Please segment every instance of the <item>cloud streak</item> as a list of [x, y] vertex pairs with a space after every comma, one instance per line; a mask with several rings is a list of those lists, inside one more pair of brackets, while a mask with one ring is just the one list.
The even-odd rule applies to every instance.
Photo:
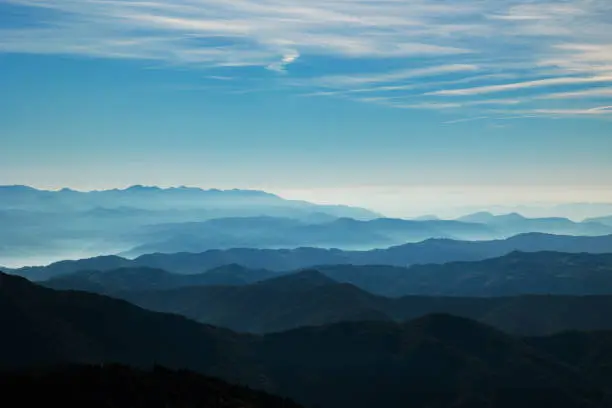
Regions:
[[427, 93], [426, 95], [463, 96], [475, 95], [511, 91], [532, 88], [544, 87], [560, 85], [567, 85], [586, 84], [608, 82], [612, 82], [612, 75], [602, 75], [604, 76], [582, 77], [564, 77], [550, 78], [532, 81], [521, 82], [505, 84], [467, 88], [435, 91]]

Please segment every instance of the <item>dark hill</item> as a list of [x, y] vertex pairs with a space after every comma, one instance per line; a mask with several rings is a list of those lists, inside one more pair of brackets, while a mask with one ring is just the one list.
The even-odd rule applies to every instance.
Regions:
[[176, 290], [120, 293], [116, 294], [134, 303], [151, 310], [177, 313], [198, 321], [229, 328], [237, 331], [259, 333], [280, 331], [303, 326], [318, 325], [350, 320], [386, 320], [391, 318], [382, 310], [386, 305], [386, 299], [377, 297], [348, 284], [340, 284], [316, 271], [309, 270], [289, 275], [241, 287], [218, 286], [181, 288]]
[[38, 406], [44, 401], [45, 405], [67, 408], [175, 408], [198, 407], [231, 408], [298, 408], [298, 404], [265, 393], [230, 384], [223, 381], [184, 370], [174, 371], [159, 367], [146, 371], [142, 371], [119, 365], [89, 366], [84, 365], [71, 365], [50, 369], [8, 374], [0, 374], [0, 387], [4, 401], [18, 402], [20, 406], [33, 407]]
[[[4, 368], [82, 362], [96, 363], [113, 362], [150, 366], [156, 363], [175, 368], [182, 367], [263, 388], [294, 399], [312, 408], [418, 407], [501, 408], [554, 406], [558, 408], [609, 408], [612, 377], [605, 367], [574, 364], [555, 352], [563, 349], [562, 344], [547, 345], [545, 338], [536, 345], [467, 319], [444, 315], [432, 315], [404, 324], [389, 322], [347, 322], [261, 336], [238, 335], [228, 331], [198, 324], [180, 317], [150, 312], [121, 301], [102, 296], [79, 292], [63, 292], [39, 287], [21, 278], [0, 275], [0, 320], [6, 329], [0, 337], [0, 365]], [[598, 335], [598, 356], [609, 355], [612, 346], [605, 335]], [[591, 349], [574, 347], [573, 362], [588, 361]], [[584, 340], [572, 339], [567, 344], [583, 344]]]
[[216, 375], [242, 375], [232, 365], [229, 361], [241, 353], [240, 347], [234, 346], [241, 337], [227, 330], [199, 324], [180, 316], [150, 312], [124, 301], [85, 292], [67, 291], [56, 291], [35, 285], [24, 279], [0, 273], [0, 320], [5, 328], [0, 339], [0, 368], [69, 362], [90, 363], [110, 361], [139, 365], [149, 365], [154, 362], [173, 368], [187, 367]]
[[572, 367], [556, 361], [521, 341], [484, 325], [468, 320], [446, 315], [431, 315], [403, 325], [384, 322], [341, 323], [336, 325], [302, 329], [266, 336], [265, 354], [274, 356], [270, 364], [272, 376], [279, 379], [280, 387], [308, 406], [317, 406], [321, 395], [325, 395], [326, 403], [319, 405], [326, 407], [369, 407], [374, 406], [397, 407], [401, 406], [420, 407], [529, 407], [556, 406], [560, 407], [601, 406], [601, 395], [590, 379]]

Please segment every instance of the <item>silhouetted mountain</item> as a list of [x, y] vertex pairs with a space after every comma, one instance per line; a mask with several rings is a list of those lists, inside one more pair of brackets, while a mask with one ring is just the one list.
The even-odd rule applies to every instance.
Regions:
[[609, 390], [611, 387], [610, 379], [612, 375], [612, 331], [603, 331], [587, 332], [570, 331], [547, 337], [530, 338], [526, 339], [529, 345], [542, 351], [556, 359], [564, 363], [577, 368], [581, 371], [588, 374], [600, 386]]
[[241, 287], [188, 287], [174, 290], [122, 293], [116, 295], [148, 309], [180, 314], [198, 321], [229, 328], [237, 331], [259, 333], [280, 331], [304, 326], [319, 325], [343, 321], [364, 320], [385, 320], [390, 319], [379, 307], [388, 305], [386, 299], [376, 297], [351, 285], [337, 283], [317, 271], [308, 270]]
[[278, 273], [265, 270], [251, 270], [236, 264], [230, 264], [199, 274], [189, 275], [175, 274], [158, 269], [143, 267], [123, 268], [101, 271], [82, 271], [69, 274], [61, 275], [44, 282], [44, 286], [56, 289], [80, 290], [104, 294], [111, 294], [123, 291], [140, 291], [169, 289], [190, 286], [219, 285], [244, 285], [278, 276]]
[[527, 218], [517, 213], [512, 213], [501, 215], [494, 215], [488, 212], [479, 212], [456, 219], [459, 221], [484, 224], [496, 230], [501, 234], [508, 236], [529, 232], [535, 232], [566, 235], [591, 235], [593, 236], [611, 234], [611, 226], [603, 223], [590, 221], [576, 222], [560, 217], [536, 218]]
[[529, 346], [517, 339], [472, 321], [447, 315], [432, 315], [401, 325], [385, 322], [340, 323], [336, 325], [302, 329], [265, 336], [263, 355], [274, 355], [269, 365], [273, 377], [279, 379], [279, 387], [308, 406], [335, 407], [481, 407], [604, 406], [601, 388], [594, 386], [593, 379], [570, 366], [555, 361], [544, 353]]
[[67, 408], [109, 408], [174, 408], [197, 407], [234, 408], [298, 408], [298, 404], [262, 392], [231, 384], [215, 378], [207, 377], [186, 370], [172, 371], [158, 366], [146, 372], [124, 366], [111, 364], [101, 366], [71, 365], [14, 373], [0, 373], [0, 387], [4, 401], [13, 401], [21, 406], [30, 407], [40, 406], [42, 399], [46, 405]]
[[372, 295], [349, 284], [331, 283], [319, 286], [295, 281], [294, 286], [280, 278], [274, 285], [263, 282], [259, 284], [241, 287], [210, 287], [184, 288], [168, 291], [117, 293], [115, 295], [151, 310], [181, 314], [199, 321], [241, 331], [258, 333], [280, 331], [302, 326], [325, 324], [349, 320], [388, 320], [403, 321], [434, 313], [450, 313], [480, 321], [514, 334], [529, 335], [546, 335], [568, 330], [612, 330], [612, 295], [604, 296], [524, 296], [489, 298], [410, 296], [394, 299]]
[[468, 262], [451, 262], [443, 264], [414, 265], [408, 268], [388, 266], [368, 266], [336, 265], [319, 267], [319, 270], [336, 281], [351, 283], [372, 293], [393, 297], [409, 295], [458, 296], [481, 296], [486, 297], [531, 294], [581, 295], [612, 294], [612, 254], [602, 254], [547, 252], [515, 252], [500, 257]]
[[[151, 310], [181, 314], [199, 321], [242, 331], [260, 332], [279, 331], [306, 325], [333, 323], [342, 320], [406, 320], [433, 313], [451, 313], [481, 321], [515, 334], [536, 335], [553, 333], [572, 329], [589, 330], [612, 329], [612, 299], [610, 255], [539, 253], [514, 253], [502, 258], [472, 263], [435, 266], [416, 266], [412, 268], [335, 266], [290, 274], [242, 287], [210, 287], [210, 272], [199, 275], [174, 275], [166, 272], [144, 268], [133, 270], [128, 269], [105, 272], [83, 272], [56, 278], [43, 284], [52, 288], [85, 290], [120, 297]], [[425, 296], [435, 291], [476, 292], [480, 296], [510, 292], [514, 295], [531, 291], [585, 293], [608, 293], [608, 296], [523, 296], [484, 298]], [[396, 299], [375, 296], [349, 284], [341, 284], [329, 277], [364, 287], [393, 292], [421, 290], [423, 296], [409, 296]], [[258, 276], [262, 271], [252, 271], [233, 265], [211, 273], [220, 277], [224, 274], [231, 276], [236, 269], [245, 276]], [[392, 287], [394, 281], [399, 289]], [[159, 289], [181, 287], [171, 290]]]
[[199, 273], [228, 264], [238, 264], [251, 269], [265, 269], [275, 271], [290, 271], [322, 265], [388, 265], [405, 267], [416, 264], [443, 263], [457, 261], [473, 261], [502, 256], [514, 251], [534, 252], [543, 251], [553, 251], [573, 253], [612, 253], [612, 235], [597, 237], [560, 236], [534, 233], [535, 234], [522, 234], [505, 240], [483, 241], [459, 241], [444, 239], [435, 239], [378, 250], [364, 251], [345, 251], [334, 249], [306, 248], [271, 250], [245, 249], [214, 250], [198, 253], [154, 254], [144, 255], [133, 260], [118, 258], [101, 258], [105, 265], [97, 265], [99, 258], [76, 261], [67, 261], [43, 267], [21, 268], [13, 272], [34, 280], [44, 280], [64, 274], [86, 270], [105, 270], [123, 267], [146, 267], [162, 269], [175, 273], [192, 274]]
[[[146, 366], [157, 364], [190, 369], [272, 391], [314, 408], [418, 407], [447, 407], [470, 408], [483, 406], [497, 408], [554, 406], [558, 408], [582, 407], [603, 408], [608, 406], [612, 375], [604, 366], [589, 367], [553, 357], [557, 352], [566, 355], [556, 338], [550, 346], [545, 339], [524, 341], [470, 320], [446, 315], [431, 315], [403, 324], [388, 322], [347, 322], [260, 336], [238, 335], [228, 331], [198, 324], [180, 317], [147, 311], [121, 301], [81, 292], [63, 292], [39, 287], [21, 278], [0, 274], [0, 318], [7, 329], [0, 338], [0, 363], [3, 368], [47, 365], [57, 363], [86, 362], [92, 363], [115, 362]], [[612, 345], [599, 335], [597, 355], [608, 356]], [[575, 347], [573, 361], [588, 361], [590, 351]], [[571, 344], [583, 344], [592, 340], [572, 339]]]
[[118, 256], [102, 256], [91, 258], [73, 261], [73, 260], [62, 261], [54, 263], [45, 267], [35, 267], [21, 268], [10, 271], [31, 280], [45, 280], [50, 278], [74, 273], [84, 271], [106, 271], [115, 269], [132, 267], [132, 261]]
[[199, 275], [198, 285], [223, 285], [236, 286], [249, 284], [273, 278], [279, 275], [280, 273], [263, 269], [250, 269], [237, 264], [228, 264], [209, 270], [204, 273]]
[[243, 352], [236, 343], [241, 337], [229, 331], [195, 323], [183, 317], [149, 312], [124, 301], [84, 292], [58, 291], [37, 286], [22, 278], [0, 274], [0, 321], [7, 328], [0, 337], [0, 365], [3, 369], [70, 362], [86, 363], [117, 362], [140, 366], [146, 366], [156, 363], [172, 368], [187, 367], [215, 375], [242, 380], [244, 374], [230, 362]]

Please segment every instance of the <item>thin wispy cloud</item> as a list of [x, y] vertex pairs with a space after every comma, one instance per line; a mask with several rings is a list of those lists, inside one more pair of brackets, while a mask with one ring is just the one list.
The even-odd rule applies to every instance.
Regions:
[[386, 83], [395, 82], [402, 80], [414, 78], [432, 77], [452, 73], [461, 73], [477, 71], [479, 66], [468, 64], [450, 64], [448, 65], [443, 65], [381, 73], [376, 75], [358, 75], [360, 74], [349, 75], [329, 76], [318, 78], [317, 83], [322, 86], [335, 87], [343, 88], [349, 86]]
[[579, 116], [586, 115], [612, 115], [612, 106], [600, 106], [602, 107], [597, 107], [585, 109], [537, 109], [533, 111], [536, 113], [551, 115], [575, 115]]
[[612, 87], [607, 87], [605, 88], [596, 88], [584, 90], [568, 92], [560, 92], [542, 95], [540, 95], [536, 98], [541, 99], [566, 99], [589, 98], [612, 98]]
[[[151, 61], [168, 66], [185, 66], [203, 70], [215, 70], [207, 78], [233, 78], [235, 83], [253, 73], [253, 68], [301, 94], [322, 97], [346, 97], [378, 104], [383, 97], [421, 98], [404, 104], [405, 108], [448, 107], [459, 111], [463, 108], [500, 104], [505, 100], [522, 112], [531, 110], [537, 115], [553, 111], [560, 115], [590, 110], [558, 104], [578, 100], [587, 105], [591, 99], [606, 100], [610, 95], [609, 91], [597, 88], [612, 82], [612, 3], [608, 0], [501, 0], [497, 1], [461, 0], [231, 0], [4, 0], [5, 7], [15, 6], [39, 11], [22, 24], [0, 24], [0, 52], [17, 53], [79, 55], [89, 57]], [[506, 97], [505, 93], [521, 93], [520, 97]], [[363, 98], [362, 93], [372, 93], [371, 98]], [[487, 95], [505, 94], [493, 99]]]
[[612, 82], [612, 75], [602, 75], [604, 76], [582, 77], [565, 77], [551, 78], [539, 80], [513, 83], [487, 86], [457, 89], [443, 90], [435, 91], [427, 93], [426, 95], [476, 95], [508, 91], [519, 90], [529, 88], [534, 88], [561, 85], [569, 85], [584, 84], [608, 82]]

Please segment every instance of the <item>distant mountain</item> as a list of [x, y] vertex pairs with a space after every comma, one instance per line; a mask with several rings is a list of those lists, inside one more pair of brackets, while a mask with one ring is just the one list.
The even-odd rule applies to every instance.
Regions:
[[[0, 319], [7, 328], [0, 337], [0, 364], [4, 368], [79, 362], [98, 363], [118, 362], [142, 366], [157, 364], [191, 369], [290, 397], [308, 407], [334, 408], [383, 406], [388, 408], [413, 407], [445, 407], [470, 408], [481, 406], [496, 408], [551, 406], [562, 408], [578, 407], [603, 408], [609, 406], [612, 374], [604, 363], [587, 364], [592, 352], [597, 356], [609, 356], [612, 350], [608, 334], [575, 334], [572, 338], [536, 339], [523, 340], [474, 321], [443, 314], [430, 315], [402, 324], [391, 322], [347, 322], [260, 336], [241, 335], [199, 324], [177, 316], [151, 312], [111, 298], [80, 292], [63, 292], [39, 287], [21, 278], [0, 274]], [[590, 342], [597, 345], [596, 349], [572, 348], [572, 352], [563, 351], [563, 345], [572, 346]]]
[[507, 236], [528, 232], [535, 232], [566, 235], [604, 235], [612, 233], [611, 226], [603, 223], [591, 221], [579, 222], [575, 222], [566, 218], [557, 217], [541, 218], [527, 218], [517, 213], [511, 213], [503, 215], [494, 215], [488, 212], [479, 212], [456, 219], [459, 221], [484, 224]]
[[[24, 186], [0, 186], [0, 223], [3, 227], [3, 233], [0, 239], [0, 263], [8, 266], [47, 263], [62, 259], [121, 253], [141, 245], [156, 243], [156, 238], [145, 234], [147, 226], [158, 224], [200, 222], [217, 218], [248, 217], [275, 217], [299, 220], [306, 223], [328, 222], [339, 217], [347, 217], [366, 220], [381, 216], [366, 209], [344, 206], [318, 205], [302, 201], [286, 200], [278, 196], [260, 191], [238, 190], [205, 190], [187, 187], [164, 189], [153, 187], [134, 186], [123, 190], [112, 190], [81, 192], [65, 189], [58, 191], [43, 191]], [[228, 242], [223, 232], [219, 231], [198, 250], [232, 247], [239, 242], [233, 234]], [[171, 242], [181, 237], [163, 237]]]
[[585, 219], [584, 222], [595, 223], [597, 223], [607, 225], [612, 227], [612, 216], [603, 216], [605, 217], [601, 217]]
[[219, 218], [224, 211], [229, 216], [244, 215], [304, 215], [311, 216], [313, 212], [324, 213], [334, 216], [371, 219], [379, 215], [364, 209], [346, 206], [318, 205], [302, 201], [286, 200], [276, 195], [257, 190], [221, 190], [215, 189], [207, 190], [190, 187], [167, 188], [151, 187], [135, 185], [125, 189], [119, 189], [83, 192], [66, 189], [55, 191], [40, 190], [25, 186], [0, 186], [0, 209], [54, 212], [103, 211], [105, 216], [109, 211], [126, 208], [152, 211], [209, 210], [213, 216], [207, 218]]
[[485, 207], [479, 206], [474, 206], [464, 207], [464, 213], [481, 211], [485, 210], [500, 214], [504, 214], [517, 212], [531, 218], [552, 217], [563, 217], [575, 220], [582, 220], [586, 218], [600, 217], [612, 214], [612, 203], [581, 203], [568, 203], [553, 205], [548, 204], [503, 205], [489, 205]]
[[595, 237], [560, 236], [534, 233], [515, 236], [504, 240], [482, 241], [459, 241], [447, 239], [434, 239], [377, 250], [365, 251], [345, 251], [334, 249], [307, 248], [272, 250], [246, 249], [214, 250], [198, 253], [156, 254], [144, 255], [133, 260], [117, 257], [94, 258], [76, 261], [66, 261], [43, 267], [31, 267], [18, 269], [12, 272], [36, 280], [44, 280], [61, 275], [86, 270], [106, 270], [127, 267], [150, 267], [183, 274], [196, 274], [228, 264], [236, 264], [253, 269], [265, 269], [273, 271], [287, 271], [323, 265], [386, 265], [406, 267], [415, 264], [442, 263], [457, 261], [473, 261], [502, 256], [514, 251], [532, 252], [551, 251], [574, 253], [586, 252], [591, 253], [612, 253], [612, 235]]
[[127, 291], [138, 291], [171, 289], [190, 286], [233, 285], [244, 285], [275, 277], [278, 273], [265, 270], [251, 270], [239, 265], [231, 264], [216, 268], [201, 274], [188, 275], [176, 274], [159, 269], [145, 267], [123, 268], [99, 271], [93, 270], [85, 270], [58, 276], [45, 282], [45, 286], [55, 289], [81, 290], [85, 291], [111, 295], [118, 292]]
[[44, 404], [66, 408], [106, 408], [110, 407], [125, 408], [175, 408], [198, 407], [233, 408], [298, 408], [298, 404], [271, 395], [184, 370], [172, 371], [158, 366], [145, 371], [114, 364], [105, 365], [69, 365], [16, 373], [0, 373], [0, 388], [5, 401], [19, 401], [19, 405], [27, 407], [39, 406], [44, 395]]
[[210, 249], [250, 248], [265, 249], [288, 249], [307, 246], [329, 248], [356, 249], [368, 249], [412, 242], [416, 242], [431, 238], [483, 239], [499, 237], [495, 230], [482, 224], [443, 220], [420, 221], [382, 218], [366, 221], [344, 218], [336, 219], [326, 222], [308, 223], [294, 219], [267, 217], [246, 217], [239, 218], [215, 219], [198, 223], [190, 223], [155, 225], [140, 231], [134, 240], [146, 243], [122, 254], [129, 257], [134, 257], [149, 253], [200, 252]]

